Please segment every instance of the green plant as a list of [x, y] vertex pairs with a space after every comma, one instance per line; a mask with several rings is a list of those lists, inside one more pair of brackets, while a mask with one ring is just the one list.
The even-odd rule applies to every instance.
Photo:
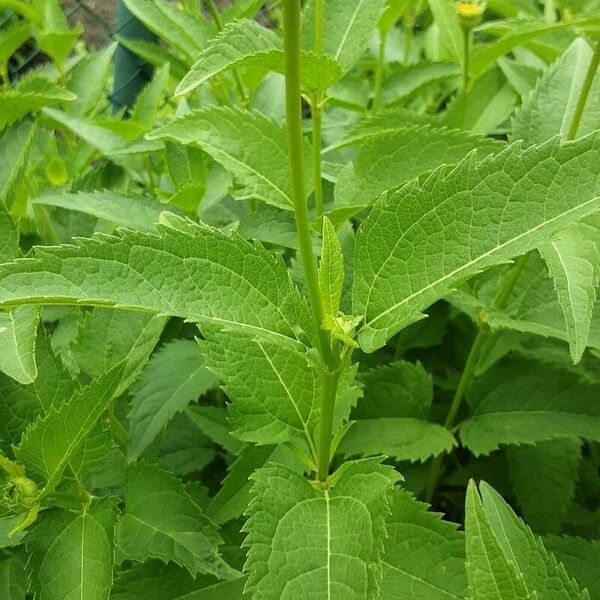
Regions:
[[[599, 313], [595, 302], [600, 270], [600, 148], [599, 3], [465, 2], [403, 0], [289, 0], [273, 3], [238, 0], [222, 10], [214, 3], [125, 0], [132, 13], [162, 38], [161, 44], [120, 40], [156, 69], [131, 108], [112, 115], [106, 103], [115, 44], [91, 54], [73, 40], [62, 54], [45, 50], [49, 62], [0, 90], [0, 594], [2, 600], [256, 598], [540, 600], [600, 598], [600, 502]], [[24, 41], [15, 33], [60, 13], [58, 3], [0, 2], [10, 16], [1, 57], [5, 65]]]

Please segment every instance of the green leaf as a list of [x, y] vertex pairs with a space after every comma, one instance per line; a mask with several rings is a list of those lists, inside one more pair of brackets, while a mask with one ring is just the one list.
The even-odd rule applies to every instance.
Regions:
[[[242, 192], [243, 197], [255, 198], [287, 210], [293, 210], [291, 183], [289, 176], [287, 138], [284, 126], [259, 112], [213, 106], [193, 112], [170, 123], [154, 131], [146, 137], [153, 139], [165, 139], [198, 145], [215, 160], [224, 166], [245, 188]], [[309, 144], [305, 143], [305, 179], [308, 194], [311, 190], [310, 151]]]
[[[366, 46], [373, 30], [376, 26], [385, 8], [385, 0], [328, 0], [323, 6], [323, 29], [325, 33], [323, 41], [324, 52], [333, 58], [347, 71], [353, 67], [363, 54]], [[305, 50], [310, 50], [314, 49], [315, 0], [309, 0], [304, 10], [302, 32], [302, 45]]]
[[281, 443], [295, 439], [308, 439], [318, 421], [318, 411], [322, 386], [322, 370], [304, 346], [288, 339], [253, 335], [234, 329], [227, 330], [202, 327], [206, 341], [200, 344], [208, 365], [224, 382], [223, 389], [233, 402], [229, 407], [231, 424], [237, 437], [244, 441], [265, 444]]
[[569, 438], [538, 442], [535, 446], [511, 447], [506, 448], [510, 476], [517, 503], [521, 509], [525, 519], [536, 533], [559, 533], [574, 495], [581, 455], [581, 441]]
[[588, 339], [596, 297], [596, 289], [600, 283], [600, 217], [596, 214], [579, 223], [575, 223], [539, 248], [540, 253], [546, 262], [554, 283], [565, 319], [567, 333], [573, 362], [579, 362], [588, 344]]
[[[5, 129], [0, 136], [0, 204], [13, 196], [14, 192], [22, 183], [23, 174], [27, 167], [28, 157], [36, 135], [36, 127], [34, 121], [24, 120]], [[0, 245], [0, 258], [3, 262], [8, 257], [4, 252], [3, 247], [6, 242], [2, 241]], [[0, 228], [6, 227], [3, 214], [4, 210], [0, 206]], [[1, 239], [6, 239], [4, 230], [0, 229], [3, 234]]]
[[408, 460], [413, 462], [424, 461], [428, 458], [450, 451], [457, 445], [453, 435], [445, 428], [437, 424], [414, 418], [383, 418], [360, 420], [354, 423], [339, 445], [339, 451], [349, 456], [360, 455], [384, 455], [392, 457], [398, 460]]
[[464, 60], [463, 43], [463, 35], [455, 9], [454, 3], [443, 0], [427, 0], [434, 19], [434, 22], [438, 29], [442, 45], [449, 57], [461, 64]]
[[146, 196], [134, 196], [108, 190], [96, 190], [88, 192], [46, 194], [31, 199], [30, 202], [35, 205], [53, 206], [79, 212], [114, 223], [118, 226], [131, 228], [149, 232], [154, 230], [154, 225], [159, 222], [160, 214], [164, 211], [174, 211], [170, 205], [164, 204]]
[[[357, 156], [352, 165], [342, 170], [335, 189], [336, 202], [337, 206], [365, 206], [369, 204], [383, 192], [399, 186], [418, 176], [444, 165], [454, 164], [464, 159], [472, 150], [477, 150], [477, 156], [479, 160], [504, 148], [504, 144], [471, 135], [461, 131], [432, 128], [428, 126], [415, 126], [370, 137], [361, 145]], [[386, 149], [385, 154], [381, 152], [382, 147]], [[403, 165], [402, 169], [398, 168], [399, 163]]]
[[151, 558], [156, 558], [166, 562], [172, 561], [186, 568], [193, 577], [199, 573], [209, 573], [222, 578], [230, 578], [236, 574], [219, 556], [218, 549], [221, 540], [215, 527], [190, 497], [181, 481], [159, 467], [143, 465], [129, 465], [127, 474], [125, 510], [116, 530], [116, 544], [121, 557], [141, 562]]
[[21, 80], [12, 87], [7, 86], [0, 89], [0, 129], [16, 121], [31, 113], [35, 113], [46, 106], [74, 100], [76, 96], [58, 84], [40, 75], [31, 75]]
[[19, 234], [17, 226], [5, 205], [0, 200], [0, 263], [8, 262], [19, 256], [20, 251], [19, 246]]
[[38, 308], [29, 306], [21, 306], [6, 312], [0, 310], [0, 370], [19, 382], [25, 384], [31, 384], [37, 377], [37, 369], [35, 361], [35, 349], [37, 329], [40, 318], [40, 312]]
[[57, 600], [61, 598], [84, 598], [88, 600], [106, 600], [112, 584], [114, 556], [113, 545], [113, 532], [117, 514], [114, 500], [108, 499], [88, 509], [74, 518], [52, 541], [45, 554], [37, 575], [39, 598], [46, 598], [50, 600]]
[[423, 317], [421, 311], [449, 292], [462, 281], [486, 268], [502, 263], [537, 246], [568, 225], [598, 210], [600, 202], [600, 175], [590, 166], [600, 147], [600, 135], [590, 135], [584, 139], [561, 146], [555, 141], [523, 151], [518, 145], [511, 146], [499, 154], [478, 162], [472, 154], [452, 169], [439, 169], [422, 182], [415, 181], [380, 199], [357, 234], [353, 299], [353, 313], [365, 315], [366, 323], [358, 337], [363, 349], [372, 351], [383, 345], [393, 334]]
[[386, 523], [387, 535], [383, 560], [383, 579], [381, 585], [381, 600], [395, 600], [406, 597], [415, 600], [461, 600], [465, 597], [467, 584], [465, 566], [464, 534], [457, 529], [457, 525], [442, 520], [440, 514], [428, 511], [428, 506], [416, 500], [406, 491], [396, 488], [390, 495], [390, 506], [391, 514]]
[[159, 226], [159, 236], [124, 230], [116, 236], [99, 236], [90, 240], [77, 240], [77, 246], [38, 249], [34, 259], [25, 259], [0, 267], [0, 306], [12, 306], [24, 303], [85, 304], [112, 306], [223, 324], [234, 324], [252, 331], [262, 331], [267, 335], [282, 336], [291, 338], [302, 337], [299, 326], [308, 332], [312, 330], [307, 309], [292, 285], [284, 263], [265, 250], [262, 246], [249, 243], [235, 234], [227, 235], [215, 229], [181, 220], [182, 229]]
[[469, 600], [536, 600], [536, 596], [529, 593], [522, 574], [519, 570], [512, 557], [506, 555], [493, 530], [474, 482], [470, 482], [468, 489], [466, 501], [466, 522], [465, 526], [466, 538], [467, 573], [469, 585]]
[[339, 312], [344, 280], [344, 261], [340, 243], [336, 233], [335, 229], [327, 217], [323, 217], [323, 230], [322, 237], [323, 243], [318, 272], [318, 277], [324, 313], [325, 317], [335, 318]]
[[192, 340], [174, 340], [155, 353], [132, 390], [132, 401], [129, 416], [130, 425], [129, 456], [134, 459], [138, 458], [177, 413], [183, 411], [185, 407], [216, 384], [214, 376], [205, 368], [203, 356], [197, 343]]
[[32, 472], [44, 481], [44, 493], [49, 493], [56, 487], [64, 469], [113, 399], [121, 379], [125, 364], [121, 363], [102, 376], [77, 392], [69, 399], [57, 406], [53, 405], [45, 416], [41, 416], [27, 428], [19, 445], [15, 450], [16, 459]]
[[[276, 33], [254, 21], [246, 20], [229, 22], [217, 37], [213, 39], [199, 56], [189, 72], [180, 83], [174, 95], [183, 95], [201, 85], [216, 75], [237, 67], [244, 67], [263, 70], [272, 70], [280, 73], [284, 72], [284, 57], [282, 40]], [[300, 58], [301, 66], [301, 78], [303, 85], [312, 90], [325, 89], [340, 79], [343, 73], [339, 64], [327, 56], [303, 51]]]
[[13, 555], [0, 561], [0, 597], [4, 600], [24, 600], [26, 597], [27, 583], [27, 575], [25, 561], [18, 555]]
[[47, 414], [51, 407], [71, 398], [79, 387], [71, 377], [69, 373], [52, 351], [48, 338], [44, 335], [40, 335], [36, 345], [36, 360], [38, 371], [38, 378], [30, 385], [19, 384], [5, 375], [0, 374], [0, 436], [6, 444], [7, 448], [11, 445], [17, 446], [27, 426], [36, 420], [38, 416]]
[[[481, 481], [480, 488], [482, 502], [479, 506], [483, 509], [488, 524], [505, 557], [519, 569], [531, 598], [538, 600], [584, 600], [590, 598], [586, 591], [580, 591], [575, 581], [570, 578], [562, 565], [545, 548], [540, 538], [536, 538], [531, 531], [515, 514], [510, 507], [492, 487]], [[476, 496], [475, 485], [470, 484], [469, 495]]]
[[141, 124], [146, 130], [154, 125], [160, 104], [164, 97], [165, 93], [165, 87], [168, 81], [170, 72], [168, 62], [156, 71], [152, 79], [140, 92], [137, 96], [130, 115], [131, 120]]
[[250, 573], [245, 591], [256, 600], [276, 600], [301, 597], [309, 590], [315, 597], [366, 600], [377, 597], [380, 577], [380, 556], [385, 536], [385, 519], [388, 514], [387, 496], [399, 476], [392, 468], [383, 466], [376, 459], [345, 464], [334, 486], [325, 490], [318, 490], [301, 475], [284, 466], [274, 465], [260, 470], [254, 474], [253, 498], [248, 511], [249, 520], [243, 529], [249, 533], [245, 543], [249, 550], [245, 569]]
[[[238, 454], [242, 448], [242, 444], [231, 435], [231, 428], [226, 409], [215, 406], [191, 406], [186, 409], [186, 415], [195, 426], [212, 441], [223, 448], [227, 452], [233, 455]], [[215, 380], [211, 377], [214, 383]]]
[[187, 572], [171, 563], [166, 565], [158, 561], [148, 561], [142, 565], [136, 566], [119, 573], [111, 591], [111, 600], [242, 600], [242, 595], [244, 584], [244, 578], [238, 578], [216, 583], [213, 577], [201, 576], [195, 578], [191, 577]]
[[[585, 39], [577, 38], [567, 49], [550, 69], [545, 72], [532, 93], [516, 113], [512, 128], [512, 139], [524, 139], [527, 145], [541, 143], [558, 134], [566, 136], [571, 125], [575, 109], [592, 56], [592, 51]], [[600, 95], [600, 78], [594, 78], [589, 94], [589, 100], [585, 105], [578, 131], [578, 136], [583, 136], [600, 127], [600, 109], [594, 99]]]
[[600, 579], [600, 542], [596, 540], [589, 540], [582, 538], [563, 536], [544, 536], [543, 541], [545, 547], [562, 563], [570, 577], [576, 580], [580, 588], [586, 588], [592, 600], [598, 600], [600, 596], [600, 589], [597, 584]]
[[146, 313], [96, 307], [91, 311], [86, 313], [86, 317], [79, 326], [76, 337], [71, 341], [70, 352], [72, 359], [76, 361], [78, 368], [92, 378], [100, 377], [122, 360], [127, 359], [127, 363], [117, 392], [118, 396], [127, 389], [140, 373], [157, 343], [165, 326], [166, 318]]
[[363, 419], [388, 418], [401, 418], [410, 417], [428, 419], [433, 396], [433, 383], [431, 377], [420, 363], [415, 364], [405, 361], [397, 361], [389, 364], [373, 368], [359, 374], [359, 379], [363, 386], [363, 394], [352, 414], [352, 418]]
[[209, 25], [198, 18], [194, 18], [170, 3], [163, 0], [125, 0], [124, 4], [148, 29], [156, 34], [163, 40], [184, 54], [190, 59], [194, 60], [202, 50], [204, 45], [211, 35]]
[[463, 443], [477, 455], [486, 454], [496, 449], [502, 444], [529, 444], [557, 438], [581, 438], [600, 441], [600, 408], [596, 401], [600, 388], [598, 384], [585, 383], [574, 373], [559, 369], [549, 364], [515, 360], [505, 362], [491, 369], [467, 390], [467, 398], [472, 408], [470, 418], [462, 423], [460, 433]]

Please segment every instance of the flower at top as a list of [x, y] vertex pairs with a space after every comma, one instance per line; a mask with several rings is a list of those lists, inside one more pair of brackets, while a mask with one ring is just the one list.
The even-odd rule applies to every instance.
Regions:
[[457, 0], [455, 6], [457, 15], [458, 15], [461, 26], [466, 30], [470, 30], [472, 29], [481, 23], [486, 8], [486, 4], [487, 3], [475, 0]]

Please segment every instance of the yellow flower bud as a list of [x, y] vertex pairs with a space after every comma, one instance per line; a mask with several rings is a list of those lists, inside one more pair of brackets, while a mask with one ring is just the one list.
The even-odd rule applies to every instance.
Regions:
[[458, 0], [455, 5], [460, 24], [462, 28], [468, 31], [472, 29], [481, 23], [486, 7], [485, 2], [481, 2], [474, 0]]

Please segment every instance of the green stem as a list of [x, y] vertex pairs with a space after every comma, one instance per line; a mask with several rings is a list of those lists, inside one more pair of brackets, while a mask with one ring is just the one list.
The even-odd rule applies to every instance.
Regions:
[[403, 52], [404, 64], [410, 64], [411, 60], [410, 54], [411, 56], [412, 45], [414, 34], [414, 18], [411, 10], [409, 9], [403, 18], [403, 27], [404, 35]]
[[555, 0], [545, 0], [544, 13], [545, 18], [545, 22], [549, 24], [556, 22], [556, 9]]
[[[223, 23], [218, 9], [215, 4], [214, 0], [206, 0], [207, 7], [212, 17], [219, 32], [223, 30]], [[243, 105], [247, 105], [249, 99], [247, 95], [242, 81], [237, 69], [233, 68], [232, 71], [236, 84], [238, 94]]]
[[379, 40], [379, 50], [376, 65], [374, 79], [373, 94], [370, 112], [374, 113], [378, 110], [383, 80], [383, 76], [385, 64], [385, 48], [387, 35], [380, 33]]
[[[314, 93], [311, 98], [312, 127], [313, 173], [313, 181], [316, 215], [317, 219], [320, 220], [323, 214], [322, 160], [321, 154], [322, 144], [322, 133], [323, 95], [320, 93]], [[323, 54], [323, 0], [315, 0], [315, 26], [314, 49], [317, 54]]]
[[587, 101], [600, 61], [600, 41], [598, 41], [594, 53], [590, 62], [578, 100], [571, 124], [566, 139], [571, 140], [575, 139]]
[[469, 66], [470, 58], [471, 36], [471, 30], [463, 27], [463, 59], [461, 67], [461, 93], [459, 111], [459, 126], [461, 129], [464, 125], [468, 100], [469, 82], [470, 77]]
[[292, 185], [296, 229], [302, 263], [311, 305], [313, 319], [317, 337], [318, 346], [326, 366], [326, 371], [323, 382], [323, 393], [321, 407], [319, 456], [319, 480], [325, 481], [328, 474], [332, 422], [339, 374], [328, 334], [322, 327], [323, 319], [323, 309], [318, 280], [317, 265], [312, 242], [303, 171], [303, 146], [300, 68], [300, 37], [301, 7], [300, 0], [285, 0], [283, 8], [285, 65], [286, 123], [288, 135], [290, 170]]
[[[448, 430], [452, 431], [463, 400], [466, 389], [474, 375], [481, 352], [489, 332], [480, 325], [466, 362], [449, 411], [443, 426]], [[528, 258], [528, 253], [519, 257], [514, 266], [506, 276], [498, 290], [492, 306], [497, 310], [501, 310], [505, 307], [516, 284], [522, 274]], [[433, 497], [443, 466], [444, 454], [440, 454], [434, 460], [431, 467], [426, 487], [425, 496], [426, 501], [430, 503]]]

